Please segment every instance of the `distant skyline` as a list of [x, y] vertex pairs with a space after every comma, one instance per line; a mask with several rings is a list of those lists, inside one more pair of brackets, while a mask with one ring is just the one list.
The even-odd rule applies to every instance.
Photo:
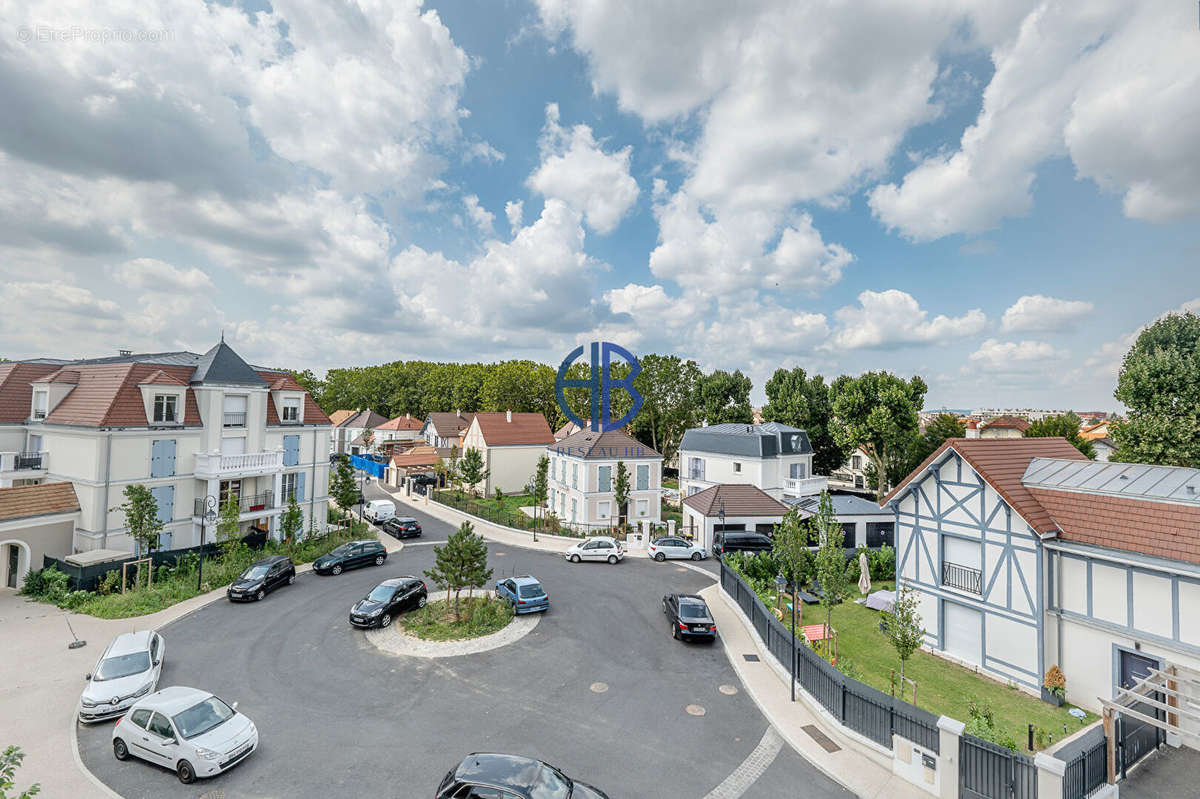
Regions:
[[828, 377], [883, 369], [927, 379], [927, 408], [1026, 407], [1119, 410], [1112, 393], [1120, 360], [1142, 327], [1169, 311], [1200, 310], [1200, 59], [1194, 6], [1174, 1], [1012, 2], [981, 9], [974, 3], [693, 2], [644, 4], [634, 15], [614, 0], [434, 1], [348, 6], [305, 0], [146, 4], [35, 0], [12, 6], [0, 48], [0, 94], [12, 123], [0, 127], [0, 356], [98, 357], [133, 350], [209, 349], [221, 332], [248, 361], [315, 371], [413, 358], [471, 361], [530, 358], [554, 365], [577, 344], [599, 339], [749, 374], [756, 406], [775, 368], [797, 366]]

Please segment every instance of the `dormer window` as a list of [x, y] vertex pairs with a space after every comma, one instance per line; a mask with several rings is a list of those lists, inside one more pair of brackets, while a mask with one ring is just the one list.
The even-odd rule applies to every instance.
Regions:
[[154, 397], [153, 410], [153, 419], [154, 423], [171, 424], [177, 423], [178, 419], [177, 408], [178, 396], [173, 394], [156, 394]]
[[34, 396], [33, 419], [42, 420], [47, 416], [48, 408], [48, 391], [35, 391]]
[[282, 413], [282, 422], [286, 424], [298, 424], [300, 420], [299, 414], [300, 410], [300, 402], [299, 398], [287, 398], [283, 400]]

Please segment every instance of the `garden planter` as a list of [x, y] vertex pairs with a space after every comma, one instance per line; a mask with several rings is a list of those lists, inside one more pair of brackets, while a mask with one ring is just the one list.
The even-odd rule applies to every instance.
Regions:
[[1041, 690], [1041, 696], [1042, 700], [1056, 707], [1061, 707], [1064, 703], [1064, 697], [1059, 696], [1051, 692], [1044, 687]]

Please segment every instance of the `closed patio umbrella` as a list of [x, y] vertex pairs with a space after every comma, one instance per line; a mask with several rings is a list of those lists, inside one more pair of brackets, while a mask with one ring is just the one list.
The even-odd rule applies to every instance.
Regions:
[[871, 584], [869, 574], [867, 552], [862, 552], [859, 557], [860, 573], [860, 577], [858, 583], [858, 587], [861, 594], [866, 595], [870, 592]]

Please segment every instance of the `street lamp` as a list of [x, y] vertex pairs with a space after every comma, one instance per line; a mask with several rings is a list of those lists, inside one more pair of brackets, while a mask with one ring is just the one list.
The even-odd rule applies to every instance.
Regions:
[[217, 509], [217, 499], [209, 494], [204, 499], [204, 509], [201, 515], [201, 540], [200, 557], [197, 581], [197, 592], [200, 592], [202, 584], [202, 577], [204, 557], [205, 534], [207, 525], [215, 522], [218, 516]]
[[723, 532], [725, 525], [725, 506], [722, 498], [718, 498], [718, 508], [719, 526]]

